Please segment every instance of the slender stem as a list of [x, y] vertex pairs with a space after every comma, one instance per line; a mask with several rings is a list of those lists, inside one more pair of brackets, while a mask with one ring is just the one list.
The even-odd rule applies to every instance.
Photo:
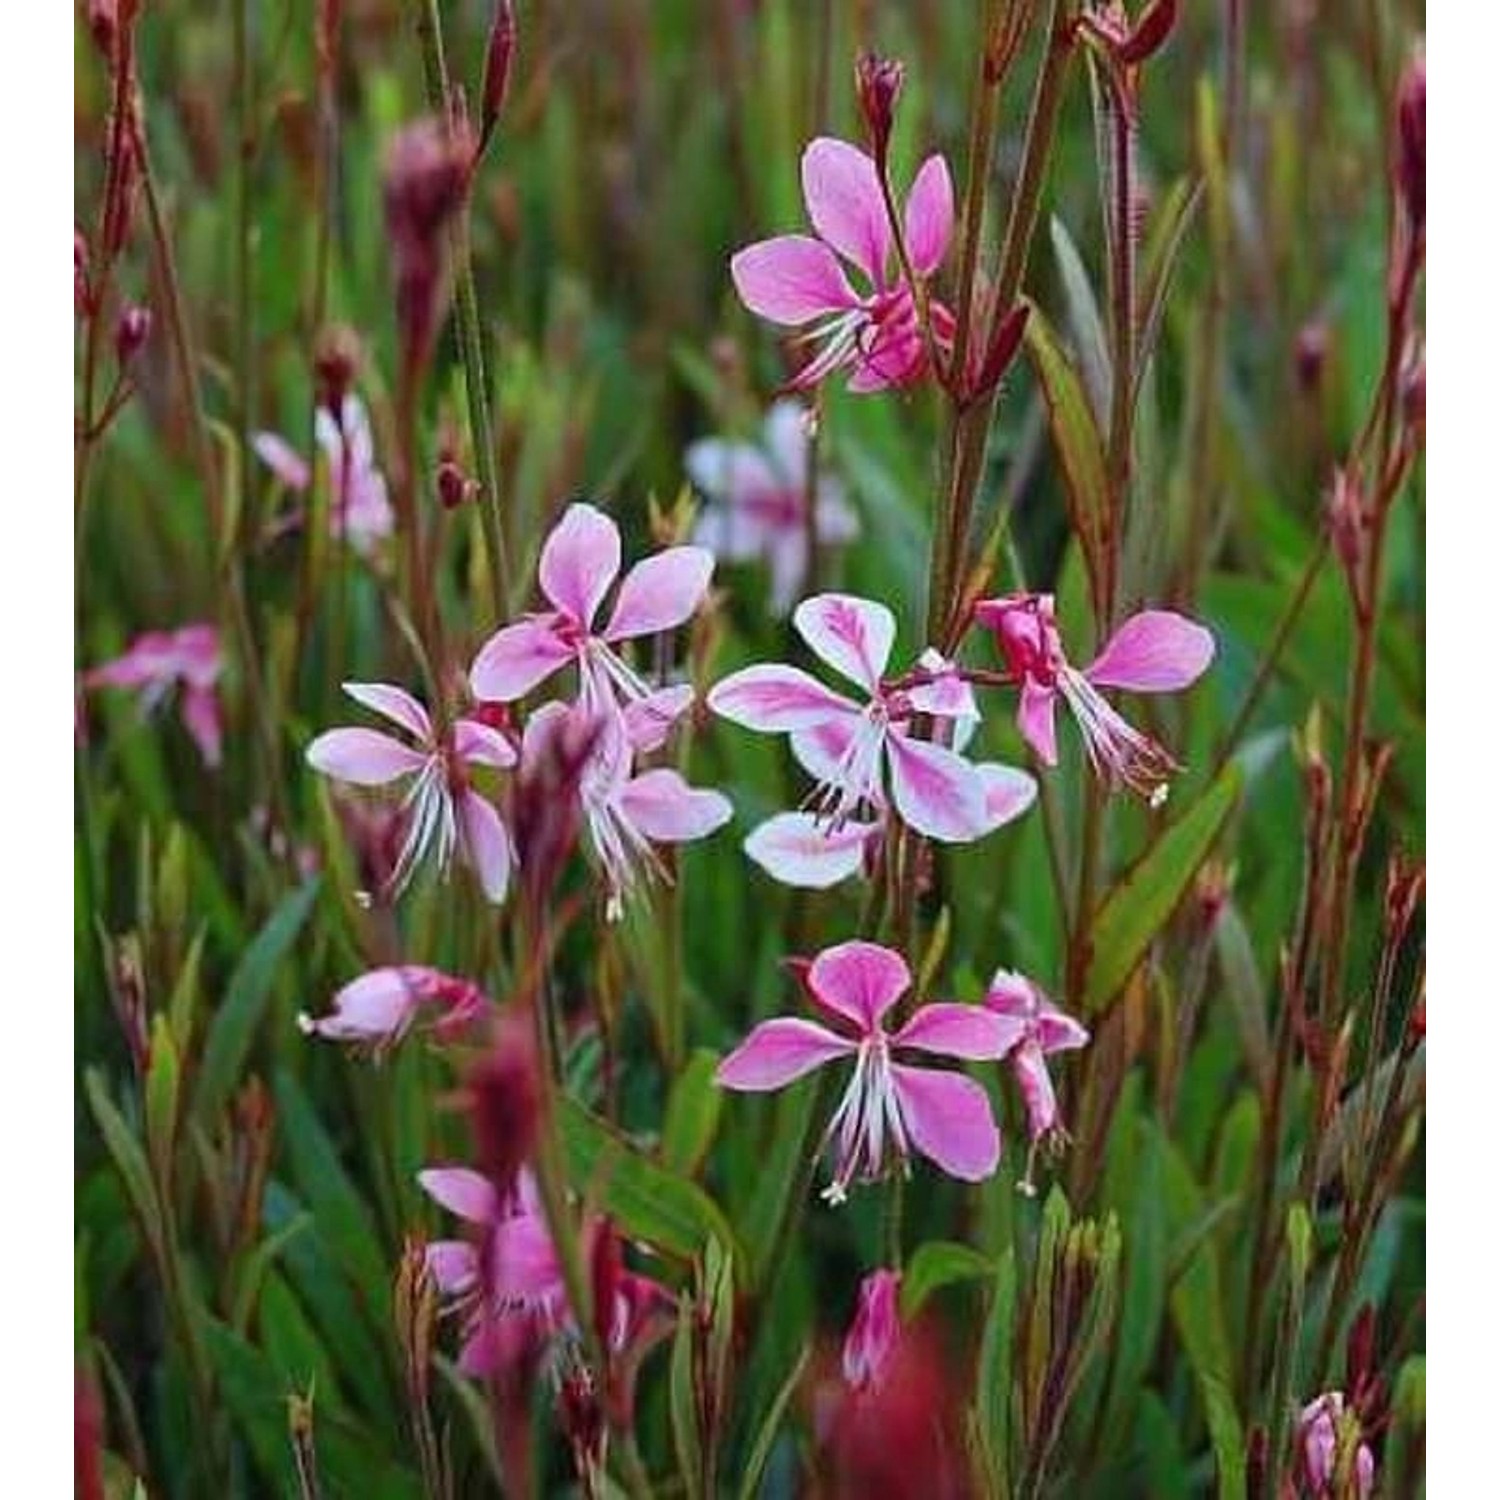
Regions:
[[[501, 514], [495, 439], [483, 350], [483, 335], [469, 243], [467, 203], [453, 218], [449, 231], [459, 340], [464, 370], [472, 449], [477, 467], [478, 502], [486, 548], [492, 607], [498, 620], [503, 621], [509, 612], [510, 572]], [[438, 0], [414, 0], [429, 106], [446, 121], [449, 117], [450, 88], [444, 52]]]

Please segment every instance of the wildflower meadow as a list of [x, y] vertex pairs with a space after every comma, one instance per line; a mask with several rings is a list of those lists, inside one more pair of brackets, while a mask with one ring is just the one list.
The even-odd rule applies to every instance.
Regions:
[[1398, 1500], [1425, 1494], [1425, 66], [1420, 5], [1190, 0], [80, 0], [74, 26], [75, 1493], [82, 1497], [914, 1497]]

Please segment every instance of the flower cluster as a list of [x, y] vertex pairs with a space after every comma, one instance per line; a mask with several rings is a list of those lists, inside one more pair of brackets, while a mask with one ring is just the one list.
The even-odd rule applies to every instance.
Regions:
[[[425, 858], [445, 872], [456, 853], [473, 869], [490, 901], [504, 901], [516, 859], [515, 843], [497, 804], [475, 785], [475, 771], [535, 770], [556, 749], [558, 733], [569, 723], [582, 724], [592, 747], [577, 784], [583, 822], [604, 878], [607, 912], [618, 918], [626, 895], [644, 877], [665, 875], [654, 845], [704, 838], [729, 819], [730, 807], [720, 793], [691, 787], [674, 768], [640, 768], [638, 758], [659, 749], [694, 697], [690, 684], [650, 684], [624, 659], [622, 644], [672, 631], [692, 617], [706, 593], [714, 559], [699, 547], [670, 547], [633, 567], [620, 583], [610, 615], [601, 630], [596, 619], [621, 566], [621, 543], [616, 523], [590, 504], [571, 505], [541, 548], [540, 588], [550, 607], [499, 629], [480, 649], [469, 674], [469, 687], [480, 709], [440, 725], [418, 701], [398, 686], [376, 683], [346, 683], [347, 694], [408, 732], [413, 745], [369, 728], [339, 728], [318, 735], [306, 752], [310, 765], [336, 780], [366, 787], [404, 783], [407, 833], [389, 885], [398, 894]], [[507, 712], [487, 711], [523, 698], [565, 667], [575, 672], [576, 696], [541, 704], [516, 735]]]

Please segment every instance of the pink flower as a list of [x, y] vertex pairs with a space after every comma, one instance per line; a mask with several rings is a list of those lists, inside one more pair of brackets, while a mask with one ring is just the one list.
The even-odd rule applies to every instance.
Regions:
[[552, 607], [498, 630], [481, 649], [469, 674], [472, 691], [477, 699], [504, 702], [518, 700], [570, 661], [579, 669], [579, 704], [597, 713], [622, 702], [656, 710], [658, 717], [681, 711], [692, 698], [686, 689], [654, 694], [614, 649], [623, 641], [670, 631], [691, 618], [705, 596], [713, 566], [713, 554], [697, 546], [670, 547], [635, 565], [621, 582], [611, 614], [602, 631], [595, 631], [596, 616], [621, 566], [621, 541], [616, 523], [591, 504], [572, 503], [543, 544], [539, 566], [540, 589]]
[[143, 714], [152, 713], [174, 686], [181, 685], [180, 715], [206, 766], [217, 767], [222, 761], [222, 724], [216, 684], [223, 667], [217, 630], [208, 624], [192, 624], [170, 632], [149, 632], [136, 637], [123, 655], [90, 671], [84, 678], [85, 687], [116, 687], [137, 690]]
[[414, 747], [385, 733], [367, 728], [340, 728], [321, 733], [307, 749], [307, 760], [314, 768], [338, 781], [371, 787], [412, 779], [402, 804], [409, 816], [409, 830], [391, 878], [391, 890], [400, 893], [420, 861], [431, 851], [440, 874], [446, 873], [456, 848], [477, 875], [487, 898], [496, 903], [504, 900], [513, 859], [509, 835], [495, 807], [469, 784], [471, 766], [506, 769], [516, 764], [516, 751], [500, 732], [474, 719], [458, 718], [440, 742], [425, 707], [403, 689], [386, 683], [344, 683], [348, 696], [397, 724], [417, 741]]
[[[849, 390], [865, 393], [912, 383], [924, 373], [927, 361], [913, 294], [897, 266], [891, 231], [875, 163], [867, 154], [847, 142], [824, 137], [811, 142], [802, 156], [802, 187], [808, 215], [818, 238], [791, 234], [752, 244], [731, 257], [731, 273], [742, 301], [752, 312], [778, 325], [809, 328], [803, 338], [820, 343], [821, 349], [793, 381], [795, 388], [812, 388], [835, 370], [852, 367]], [[953, 189], [945, 160], [934, 154], [924, 161], [912, 185], [904, 214], [903, 237], [914, 276], [925, 279], [934, 274], [946, 254], [953, 227]], [[934, 301], [929, 305], [935, 335], [944, 343], [951, 334], [952, 313]], [[860, 272], [867, 290], [857, 291], [846, 278], [839, 256]]]
[[844, 1342], [842, 1360], [844, 1379], [850, 1388], [858, 1392], [882, 1384], [899, 1346], [902, 1332], [899, 1306], [900, 1272], [881, 1269], [864, 1277], [858, 1292], [856, 1312]]
[[976, 768], [947, 746], [912, 737], [907, 726], [916, 713], [960, 721], [978, 718], [970, 689], [955, 677], [938, 675], [908, 688], [882, 681], [894, 639], [895, 619], [886, 606], [844, 594], [822, 594], [802, 602], [792, 622], [811, 649], [829, 666], [864, 689], [868, 697], [863, 706], [833, 691], [798, 668], [776, 664], [754, 665], [732, 674], [713, 687], [707, 703], [719, 715], [759, 732], [790, 732], [795, 756], [819, 781], [812, 800], [820, 821], [838, 831], [863, 809], [878, 810], [886, 806], [884, 780], [889, 769], [890, 797], [900, 818], [920, 833], [942, 841], [963, 842], [980, 836], [989, 829], [985, 783]]
[[[1336, 1390], [1322, 1394], [1304, 1408], [1299, 1417], [1297, 1440], [1300, 1469], [1311, 1500], [1332, 1500], [1347, 1493], [1343, 1488], [1335, 1488], [1339, 1466], [1338, 1461], [1342, 1433], [1348, 1424], [1358, 1425], [1358, 1415], [1346, 1403], [1342, 1392]], [[1375, 1467], [1373, 1454], [1367, 1442], [1359, 1441], [1354, 1453], [1352, 1475], [1358, 1500], [1364, 1500], [1373, 1492]]]
[[[772, 406], [765, 422], [763, 444], [756, 445], [713, 438], [696, 441], [687, 451], [684, 464], [693, 483], [710, 502], [701, 513], [694, 534], [695, 541], [723, 561], [740, 562], [763, 558], [771, 571], [771, 612], [783, 617], [800, 597], [807, 573], [808, 555], [807, 498], [809, 449], [806, 408], [794, 400], [780, 400]], [[858, 519], [836, 479], [818, 475], [815, 517], [819, 548], [847, 544], [859, 535]]]
[[1112, 785], [1125, 785], [1157, 807], [1167, 797], [1167, 777], [1179, 767], [1154, 739], [1130, 725], [1099, 693], [1101, 687], [1140, 693], [1170, 692], [1185, 689], [1205, 671], [1215, 655], [1214, 637], [1202, 626], [1170, 611], [1147, 610], [1130, 617], [1115, 631], [1093, 663], [1080, 672], [1066, 658], [1055, 622], [1054, 599], [1050, 594], [1028, 594], [980, 601], [974, 612], [975, 621], [993, 631], [1000, 652], [1021, 689], [1017, 723], [1023, 736], [1045, 765], [1056, 765], [1055, 706], [1060, 694], [1078, 724], [1094, 771]]
[[488, 1009], [488, 1000], [476, 985], [429, 967], [406, 965], [375, 968], [342, 987], [334, 997], [334, 1011], [316, 1020], [301, 1012], [297, 1023], [304, 1034], [386, 1049], [403, 1038], [424, 1008], [442, 1011], [433, 1028], [441, 1037], [457, 1034]]
[[1063, 1137], [1057, 1101], [1045, 1060], [1048, 1054], [1081, 1048], [1090, 1041], [1089, 1031], [1055, 1005], [1036, 983], [1021, 974], [1001, 969], [995, 973], [982, 1003], [987, 1009], [1019, 1026], [1019, 1035], [1006, 1057], [1025, 1103], [1031, 1147], [1020, 1188], [1029, 1194], [1033, 1191], [1031, 1172], [1038, 1144]]
[[[336, 537], [347, 535], [350, 544], [361, 556], [369, 556], [379, 542], [393, 532], [395, 519], [383, 474], [376, 465], [370, 423], [363, 402], [351, 393], [344, 397], [339, 421], [321, 404], [315, 414], [315, 438], [324, 455], [334, 491], [330, 513], [330, 532]], [[306, 491], [312, 478], [308, 464], [284, 438], [273, 432], [257, 432], [252, 439], [252, 448], [286, 488], [294, 492]]]
[[839, 1032], [800, 1018], [784, 1017], [762, 1022], [720, 1065], [715, 1078], [721, 1086], [746, 1091], [774, 1090], [839, 1057], [853, 1057], [855, 1071], [824, 1135], [835, 1147], [835, 1175], [823, 1195], [831, 1204], [844, 1201], [851, 1180], [875, 1180], [894, 1164], [903, 1170], [913, 1149], [965, 1181], [979, 1181], [996, 1171], [1001, 1144], [987, 1096], [979, 1084], [961, 1074], [895, 1062], [892, 1050], [900, 1048], [972, 1060], [1001, 1058], [1019, 1037], [1020, 1025], [979, 1007], [940, 1002], [919, 1007], [897, 1032], [888, 1035], [881, 1022], [911, 984], [906, 960], [890, 949], [856, 939], [823, 951], [812, 962], [805, 981], [812, 1000], [842, 1027]]
[[[745, 840], [744, 852], [773, 878], [787, 885], [824, 890], [849, 878], [871, 875], [884, 838], [884, 816], [868, 822], [851, 819], [838, 828], [824, 825], [813, 812], [796, 811], [777, 814], [756, 827]], [[979, 763], [973, 767], [984, 784], [986, 824], [979, 832], [988, 833], [1022, 815], [1033, 803], [1037, 793], [1036, 781], [1026, 772], [996, 763]]]
[[[690, 786], [676, 769], [658, 768], [632, 773], [633, 751], [644, 748], [640, 736], [649, 744], [655, 732], [653, 718], [644, 718], [636, 738], [632, 738], [633, 719], [606, 714], [595, 721], [596, 739], [579, 781], [579, 798], [591, 847], [606, 879], [606, 917], [617, 921], [623, 914], [624, 898], [642, 879], [670, 880], [654, 844], [691, 842], [708, 836], [729, 820], [733, 808], [720, 792]], [[585, 711], [555, 702], [543, 705], [527, 720], [522, 743], [523, 775], [543, 768], [554, 754], [553, 737], [564, 732], [571, 716]]]

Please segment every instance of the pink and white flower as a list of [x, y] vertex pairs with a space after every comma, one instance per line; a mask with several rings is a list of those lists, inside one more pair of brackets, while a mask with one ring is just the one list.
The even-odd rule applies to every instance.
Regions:
[[[771, 612], [783, 617], [799, 599], [808, 573], [808, 465], [810, 450], [806, 409], [797, 401], [785, 399], [773, 403], [765, 422], [762, 444], [707, 438], [690, 445], [684, 463], [693, 484], [709, 501], [698, 518], [693, 539], [723, 562], [745, 562], [763, 558], [771, 574]], [[859, 535], [859, 523], [837, 480], [821, 473], [817, 476], [814, 518], [819, 548], [845, 545]]]
[[672, 631], [693, 616], [707, 593], [714, 560], [709, 550], [695, 546], [670, 547], [636, 564], [622, 579], [609, 617], [602, 630], [596, 629], [597, 614], [621, 567], [621, 538], [615, 522], [591, 504], [580, 502], [570, 505], [543, 545], [538, 569], [540, 588], [552, 609], [531, 614], [499, 630], [482, 647], [471, 668], [470, 685], [477, 699], [510, 703], [522, 697], [570, 662], [579, 669], [579, 705], [598, 714], [622, 704], [662, 723], [661, 735], [692, 698], [687, 688], [652, 689], [625, 662], [616, 649], [622, 642]]
[[723, 717], [759, 732], [790, 734], [794, 755], [819, 781], [811, 802], [820, 822], [837, 831], [863, 812], [884, 809], [888, 774], [890, 803], [904, 822], [929, 838], [961, 843], [982, 836], [990, 827], [985, 784], [977, 769], [949, 747], [910, 735], [910, 722], [917, 713], [961, 724], [979, 717], [970, 688], [953, 673], [929, 670], [936, 657], [929, 655], [923, 680], [911, 686], [888, 685], [883, 678], [894, 640], [895, 618], [886, 606], [854, 596], [828, 593], [805, 600], [794, 613], [793, 624], [816, 655], [868, 694], [863, 705], [835, 692], [798, 668], [777, 664], [752, 665], [725, 678], [708, 693], [708, 706]]
[[899, 1307], [899, 1294], [902, 1277], [900, 1272], [882, 1269], [869, 1273], [860, 1284], [855, 1315], [846, 1336], [842, 1352], [842, 1368], [846, 1384], [856, 1392], [882, 1385], [899, 1347], [902, 1331]]
[[[1358, 1425], [1358, 1415], [1347, 1404], [1342, 1391], [1334, 1390], [1323, 1394], [1303, 1408], [1299, 1418], [1297, 1436], [1299, 1469], [1311, 1500], [1332, 1500], [1335, 1495], [1343, 1496], [1351, 1492], [1341, 1486], [1337, 1488], [1341, 1432], [1349, 1422]], [[1374, 1456], [1369, 1444], [1361, 1440], [1354, 1451], [1351, 1476], [1358, 1500], [1367, 1500], [1374, 1488], [1375, 1468]]]
[[[314, 436], [327, 464], [333, 496], [330, 508], [330, 531], [335, 537], [346, 536], [356, 552], [366, 557], [394, 530], [395, 518], [383, 474], [376, 464], [372, 433], [366, 407], [352, 392], [344, 397], [338, 419], [320, 403], [315, 415]], [[279, 433], [261, 431], [252, 435], [253, 450], [287, 489], [295, 493], [304, 493], [311, 483], [311, 469], [304, 457]]]
[[887, 1033], [882, 1020], [911, 985], [911, 974], [900, 953], [857, 939], [820, 952], [807, 970], [806, 988], [813, 1001], [840, 1029], [789, 1016], [763, 1022], [720, 1064], [715, 1078], [721, 1086], [744, 1091], [773, 1091], [838, 1058], [853, 1058], [855, 1070], [823, 1138], [834, 1145], [835, 1176], [822, 1195], [829, 1203], [843, 1203], [851, 1180], [875, 1180], [894, 1166], [903, 1171], [913, 1150], [961, 1180], [978, 1181], [994, 1173], [1000, 1157], [1001, 1139], [983, 1087], [963, 1074], [897, 1062], [894, 1053], [907, 1050], [971, 1060], [999, 1059], [1018, 1040], [1020, 1024], [980, 1007], [940, 1002], [920, 1006], [895, 1033]]
[[413, 746], [384, 732], [362, 727], [337, 728], [318, 735], [306, 752], [309, 765], [338, 781], [369, 788], [410, 781], [402, 806], [408, 817], [408, 831], [389, 884], [396, 894], [405, 888], [418, 864], [430, 854], [440, 873], [445, 875], [456, 851], [474, 871], [487, 898], [496, 904], [504, 899], [513, 862], [511, 840], [498, 811], [470, 782], [472, 767], [507, 769], [516, 764], [516, 750], [501, 732], [473, 718], [458, 718], [440, 739], [425, 707], [403, 689], [387, 683], [344, 683], [348, 696], [403, 728], [416, 742]]
[[[660, 767], [633, 773], [634, 752], [650, 746], [656, 730], [653, 719], [646, 717], [636, 738], [632, 739], [632, 719], [605, 714], [596, 720], [596, 741], [579, 781], [579, 796], [590, 845], [606, 880], [606, 916], [613, 921], [623, 916], [625, 896], [642, 880], [671, 879], [654, 845], [692, 842], [712, 834], [732, 817], [731, 803], [718, 791], [690, 786], [676, 769]], [[522, 743], [522, 768], [542, 767], [556, 753], [550, 741], [583, 709], [554, 702], [543, 705], [527, 720]]]
[[440, 1038], [457, 1035], [488, 1010], [489, 1002], [477, 985], [430, 967], [409, 964], [374, 968], [343, 986], [334, 997], [334, 1010], [317, 1019], [300, 1012], [297, 1023], [304, 1034], [385, 1050], [404, 1038], [424, 1009], [439, 1012], [431, 1027]]
[[1064, 1137], [1057, 1100], [1045, 1058], [1054, 1053], [1082, 1048], [1091, 1040], [1088, 1030], [1058, 1007], [1035, 982], [1017, 972], [998, 969], [982, 1002], [986, 1009], [1019, 1027], [1017, 1038], [1006, 1058], [1020, 1091], [1026, 1111], [1030, 1149], [1021, 1187], [1027, 1194], [1033, 1191], [1031, 1172], [1038, 1146]]
[[179, 713], [205, 764], [216, 768], [222, 761], [222, 722], [216, 686], [223, 665], [217, 629], [209, 624], [192, 624], [173, 631], [152, 631], [136, 637], [122, 655], [89, 671], [83, 680], [86, 688], [113, 687], [137, 691], [143, 715], [155, 710], [175, 686], [181, 689]]
[[1207, 668], [1215, 655], [1215, 639], [1206, 628], [1171, 611], [1145, 610], [1125, 620], [1092, 663], [1081, 671], [1067, 660], [1056, 625], [1054, 600], [1051, 594], [1025, 594], [980, 601], [973, 614], [976, 622], [992, 630], [1008, 670], [1020, 686], [1019, 731], [1046, 766], [1057, 763], [1055, 712], [1059, 696], [1075, 716], [1094, 772], [1114, 786], [1124, 785], [1158, 807], [1165, 800], [1169, 775], [1180, 768], [1160, 743], [1127, 722], [1100, 694], [1101, 687], [1140, 693], [1175, 692], [1190, 686]]
[[[876, 164], [866, 153], [846, 142], [821, 136], [806, 147], [800, 164], [804, 199], [816, 237], [789, 234], [752, 244], [731, 257], [731, 274], [743, 303], [755, 314], [781, 326], [807, 329], [804, 339], [821, 347], [792, 383], [795, 388], [812, 388], [836, 370], [850, 369], [849, 390], [864, 393], [908, 385], [925, 374], [928, 362], [914, 295], [899, 267]], [[935, 273], [947, 252], [954, 220], [953, 189], [947, 166], [940, 154], [925, 159], [912, 184], [903, 216], [903, 238], [913, 274], [924, 281]], [[933, 299], [928, 307], [934, 335], [941, 346], [951, 338], [952, 315]], [[861, 275], [863, 291], [852, 286], [840, 264], [840, 256]]]

